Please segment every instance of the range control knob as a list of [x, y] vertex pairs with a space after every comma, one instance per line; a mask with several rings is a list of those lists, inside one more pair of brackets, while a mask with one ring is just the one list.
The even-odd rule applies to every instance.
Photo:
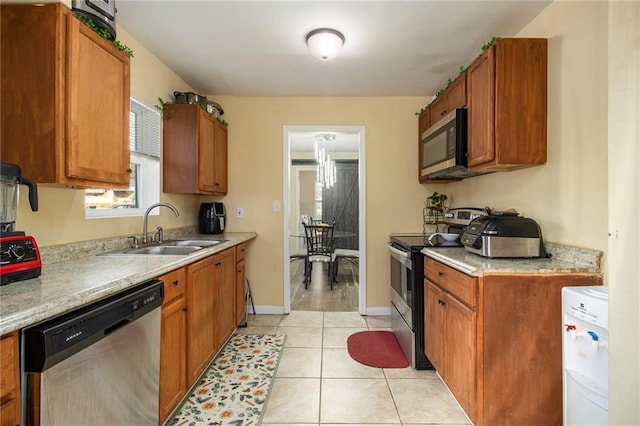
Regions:
[[20, 245], [13, 245], [9, 247], [9, 252], [11, 256], [12, 256], [17, 260], [21, 260], [25, 257], [26, 252], [24, 247]]

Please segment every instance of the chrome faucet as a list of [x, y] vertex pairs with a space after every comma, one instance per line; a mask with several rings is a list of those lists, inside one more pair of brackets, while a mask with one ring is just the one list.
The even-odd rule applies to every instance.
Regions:
[[147, 223], [148, 225], [148, 216], [151, 210], [157, 207], [166, 207], [170, 209], [174, 212], [175, 216], [178, 217], [179, 213], [177, 209], [172, 205], [168, 203], [163, 202], [159, 202], [151, 205], [147, 209], [144, 214], [143, 222], [143, 226], [142, 243], [148, 243]]

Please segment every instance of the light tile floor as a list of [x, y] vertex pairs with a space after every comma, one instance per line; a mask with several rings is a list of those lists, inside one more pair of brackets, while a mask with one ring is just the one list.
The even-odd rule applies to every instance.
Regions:
[[263, 425], [349, 425], [353, 426], [380, 425], [471, 425], [468, 419], [448, 390], [434, 371], [418, 371], [410, 369], [380, 369], [362, 365], [353, 360], [348, 353], [346, 343], [348, 335], [365, 330], [390, 330], [389, 316], [361, 316], [356, 312], [328, 312], [294, 311], [287, 315], [249, 315], [248, 327], [238, 329], [237, 333], [275, 333], [288, 335], [286, 344], [263, 420]]

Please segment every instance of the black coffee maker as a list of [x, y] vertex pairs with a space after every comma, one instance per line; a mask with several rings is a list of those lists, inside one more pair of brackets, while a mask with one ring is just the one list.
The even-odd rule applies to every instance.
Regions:
[[213, 202], [211, 203], [201, 203], [199, 211], [199, 232], [202, 234], [219, 234], [224, 232], [226, 216], [226, 211], [223, 203], [219, 202]]

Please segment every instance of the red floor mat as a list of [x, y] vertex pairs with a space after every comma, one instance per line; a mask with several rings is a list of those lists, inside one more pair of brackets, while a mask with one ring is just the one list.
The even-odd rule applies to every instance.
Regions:
[[409, 366], [409, 363], [404, 355], [400, 346], [394, 334], [389, 331], [365, 331], [353, 334], [347, 338], [347, 342], [348, 352], [353, 359], [362, 364], [373, 367], [382, 368], [405, 368]]

